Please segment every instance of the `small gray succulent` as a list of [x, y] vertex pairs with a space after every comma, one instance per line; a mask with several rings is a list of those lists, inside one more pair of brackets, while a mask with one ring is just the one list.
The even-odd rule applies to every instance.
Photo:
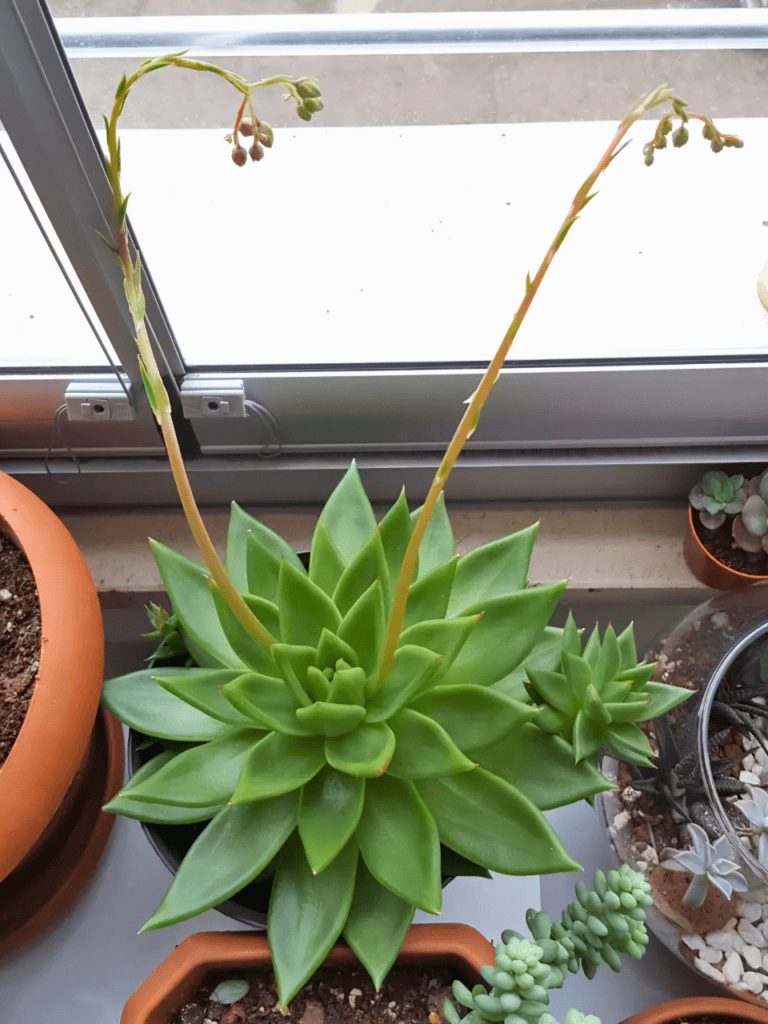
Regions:
[[705, 473], [701, 480], [694, 486], [689, 495], [690, 504], [700, 512], [700, 519], [703, 526], [711, 530], [716, 529], [724, 523], [727, 515], [735, 515], [743, 509], [747, 497], [743, 475], [728, 476], [725, 472], [712, 470]]
[[768, 792], [761, 788], [749, 787], [750, 799], [737, 801], [736, 805], [739, 809], [748, 819], [753, 827], [754, 835], [758, 837], [758, 861], [768, 868]]
[[737, 863], [727, 857], [732, 852], [727, 837], [721, 836], [714, 843], [710, 843], [704, 830], [696, 824], [688, 824], [687, 830], [692, 842], [693, 849], [687, 849], [683, 851], [665, 850], [662, 856], [662, 866], [673, 870], [688, 871], [694, 876], [682, 900], [682, 905], [693, 910], [702, 906], [706, 898], [709, 885], [713, 884], [722, 892], [726, 899], [730, 899], [732, 892], [745, 892], [748, 888], [748, 884]]

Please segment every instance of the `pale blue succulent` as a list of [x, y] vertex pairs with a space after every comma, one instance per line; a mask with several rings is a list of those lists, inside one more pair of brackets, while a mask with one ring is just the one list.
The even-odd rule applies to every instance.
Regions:
[[758, 839], [758, 861], [768, 868], [768, 793], [762, 788], [749, 787], [750, 799], [737, 801], [737, 807], [749, 820]]
[[747, 494], [744, 486], [744, 477], [740, 475], [729, 476], [721, 471], [708, 471], [690, 492], [689, 499], [691, 505], [699, 511], [702, 524], [708, 529], [715, 529], [725, 521], [726, 515], [734, 515], [743, 509]]
[[721, 836], [714, 843], [710, 843], [704, 830], [696, 824], [688, 824], [687, 831], [691, 838], [693, 848], [675, 852], [671, 858], [663, 862], [663, 866], [676, 870], [684, 870], [692, 873], [694, 877], [682, 899], [682, 905], [692, 910], [701, 907], [705, 901], [709, 885], [713, 884], [722, 892], [726, 899], [730, 899], [733, 892], [747, 892], [748, 884], [737, 863], [726, 856], [732, 852], [727, 837]]

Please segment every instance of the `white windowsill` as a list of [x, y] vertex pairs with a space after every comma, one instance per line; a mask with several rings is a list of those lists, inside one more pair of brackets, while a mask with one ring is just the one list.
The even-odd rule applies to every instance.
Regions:
[[[542, 584], [568, 578], [570, 591], [613, 590], [628, 591], [634, 600], [650, 599], [660, 590], [696, 601], [714, 593], [694, 579], [683, 560], [682, 545], [686, 522], [685, 506], [576, 503], [550, 507], [527, 505], [480, 507], [463, 506], [450, 512], [459, 554], [464, 554], [485, 543], [540, 521], [539, 531], [531, 562], [530, 581]], [[101, 594], [118, 592], [126, 597], [159, 590], [163, 586], [146, 539], [150, 536], [193, 558], [199, 557], [182, 512], [173, 510], [63, 513], [62, 517], [84, 554]], [[308, 550], [317, 514], [306, 509], [248, 510], [278, 532], [298, 550]], [[204, 519], [217, 549], [224, 553], [229, 515], [227, 510], [204, 510]]]

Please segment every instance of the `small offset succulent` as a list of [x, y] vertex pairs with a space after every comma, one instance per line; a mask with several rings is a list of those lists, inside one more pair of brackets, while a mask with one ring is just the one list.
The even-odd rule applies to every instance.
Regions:
[[707, 472], [691, 491], [689, 497], [690, 504], [700, 512], [700, 520], [707, 529], [712, 530], [719, 528], [725, 521], [727, 515], [735, 515], [743, 510], [746, 499], [746, 492], [743, 475], [733, 475], [729, 477], [725, 472], [711, 470]]
[[646, 736], [637, 724], [663, 714], [692, 696], [691, 691], [650, 681], [656, 665], [639, 664], [631, 625], [617, 637], [610, 625], [601, 640], [596, 626], [584, 648], [573, 617], [569, 615], [562, 637], [560, 663], [556, 671], [528, 667], [525, 685], [532, 701], [548, 705], [535, 718], [535, 724], [544, 731], [562, 736], [572, 744], [576, 762], [598, 758], [605, 748], [630, 764], [651, 766], [652, 750]]
[[752, 827], [752, 834], [758, 838], [757, 856], [760, 863], [768, 869], [768, 792], [761, 788], [749, 787], [749, 799], [743, 799], [736, 802], [736, 806], [749, 821]]
[[730, 518], [733, 546], [750, 553], [768, 553], [768, 470], [746, 481], [741, 474], [729, 476], [721, 471], [708, 471], [690, 492], [689, 499], [691, 506], [699, 511], [699, 519], [703, 527], [711, 531], [718, 529]]
[[[527, 923], [533, 939], [527, 939], [513, 931], [505, 931], [496, 950], [496, 965], [483, 967], [480, 972], [491, 987], [490, 994], [482, 984], [470, 990], [460, 980], [453, 983], [454, 995], [459, 1004], [471, 1011], [461, 1018], [454, 1004], [447, 1000], [444, 1011], [449, 1024], [528, 1024], [551, 1024], [548, 990], [562, 988], [567, 972], [577, 973], [580, 967], [591, 980], [600, 965], [606, 964], [616, 971], [621, 969], [621, 953], [640, 959], [649, 940], [644, 923], [646, 908], [651, 905], [650, 886], [641, 875], [625, 864], [617, 871], [596, 871], [592, 890], [581, 883], [576, 884], [576, 900], [564, 911], [560, 922], [555, 922], [544, 912], [527, 911]], [[565, 1022], [598, 1020], [571, 1010]]]
[[701, 907], [705, 901], [710, 883], [718, 888], [728, 900], [734, 892], [746, 892], [749, 884], [739, 869], [739, 864], [732, 859], [733, 853], [727, 836], [721, 836], [713, 843], [709, 842], [706, 832], [696, 824], [688, 824], [687, 829], [693, 848], [681, 851], [665, 850], [661, 862], [662, 866], [675, 870], [691, 872], [693, 878], [681, 901], [683, 906], [693, 909]]
[[[152, 616], [161, 644], [149, 668], [105, 683], [103, 703], [134, 729], [158, 741], [162, 750], [134, 775], [108, 809], [140, 820], [166, 824], [205, 823], [146, 929], [173, 924], [227, 900], [259, 876], [272, 877], [268, 934], [281, 1002], [288, 1003], [342, 934], [379, 985], [393, 962], [416, 907], [435, 914], [441, 907], [441, 873], [539, 874], [577, 868], [542, 812], [611, 788], [592, 762], [601, 744], [608, 743], [642, 764], [647, 756], [634, 724], [677, 702], [636, 661], [631, 633], [591, 639], [584, 653], [573, 624], [564, 632], [547, 625], [565, 583], [528, 587], [528, 566], [536, 528], [523, 530], [457, 560], [442, 492], [481, 412], [546, 271], [632, 125], [649, 110], [670, 103], [683, 128], [693, 113], [664, 85], [639, 100], [576, 195], [538, 271], [526, 279], [523, 299], [493, 359], [473, 392], [419, 510], [411, 514], [403, 494], [377, 525], [354, 464], [330, 496], [314, 532], [308, 570], [285, 541], [233, 504], [225, 566], [206, 531], [183, 464], [168, 396], [149, 338], [140, 257], [130, 247], [117, 124], [132, 86], [147, 73], [173, 66], [223, 77], [242, 96], [229, 140], [236, 165], [248, 162], [240, 137], [254, 138], [249, 157], [258, 163], [274, 136], [255, 111], [256, 91], [281, 83], [305, 121], [323, 107], [315, 81], [279, 75], [253, 83], [216, 66], [172, 54], [146, 61], [118, 87], [107, 129], [107, 171], [113, 194], [115, 252], [121, 264], [146, 394], [165, 443], [177, 488], [204, 566], [152, 544], [173, 612]], [[571, 941], [586, 963], [593, 963], [604, 926], [594, 914], [574, 910]], [[622, 877], [620, 891], [599, 892], [607, 907], [618, 899], [636, 921], [633, 883]], [[741, 144], [704, 119], [718, 147]], [[665, 115], [652, 147], [662, 149], [672, 114]], [[564, 704], [557, 690], [561, 677], [570, 696]]]

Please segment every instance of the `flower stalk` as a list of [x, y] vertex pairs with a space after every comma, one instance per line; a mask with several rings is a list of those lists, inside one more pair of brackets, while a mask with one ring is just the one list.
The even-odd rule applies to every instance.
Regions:
[[403, 624], [409, 591], [416, 565], [419, 547], [438, 499], [465, 444], [477, 427], [483, 407], [502, 369], [507, 355], [549, 267], [571, 228], [595, 193], [591, 191], [596, 181], [620, 151], [619, 145], [635, 122], [651, 109], [671, 102], [673, 111], [662, 116], [653, 139], [643, 149], [647, 166], [653, 162], [653, 150], [666, 148], [666, 134], [671, 128], [673, 114], [680, 117], [685, 135], [673, 142], [675, 146], [682, 146], [688, 139], [685, 123], [690, 117], [704, 121], [703, 136], [710, 140], [713, 151], [718, 152], [727, 146], [739, 148], [744, 144], [738, 137], [721, 134], [708, 117], [686, 111], [687, 104], [675, 96], [666, 85], [661, 85], [642, 98], [620, 124], [610, 145], [575, 195], [568, 213], [557, 232], [534, 278], [527, 277], [524, 297], [507, 331], [477, 388], [468, 401], [467, 407], [434, 477], [413, 531], [400, 571], [392, 603], [379, 679], [385, 680], [390, 670]]

